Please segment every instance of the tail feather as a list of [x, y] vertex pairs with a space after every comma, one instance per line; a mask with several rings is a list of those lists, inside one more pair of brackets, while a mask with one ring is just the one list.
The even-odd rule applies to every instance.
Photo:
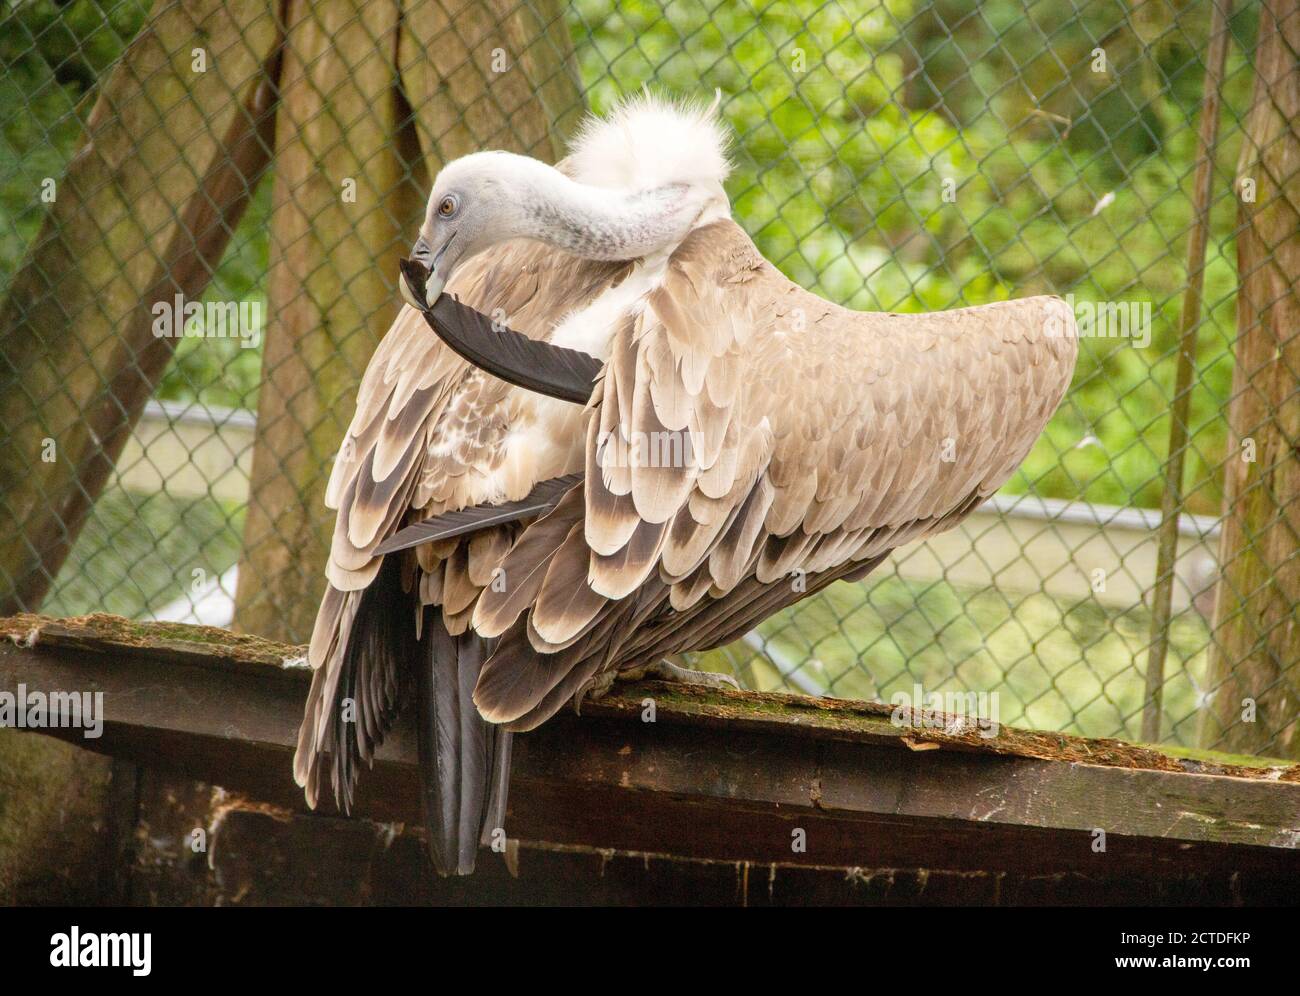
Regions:
[[419, 676], [417, 725], [422, 800], [431, 854], [436, 870], [443, 875], [466, 875], [473, 872], [480, 842], [490, 842], [493, 831], [503, 824], [507, 798], [511, 735], [483, 720], [471, 698], [483, 664], [491, 649], [489, 642], [471, 632], [453, 636], [448, 633], [438, 609], [430, 607], [424, 641], [424, 657]]
[[499, 828], [504, 833], [511, 761], [513, 734], [495, 725], [491, 727], [495, 735], [496, 741], [490, 780], [491, 790], [480, 837], [480, 845], [489, 847], [493, 842], [493, 835]]
[[[467, 633], [457, 638], [457, 691], [456, 699], [461, 738], [460, 769], [460, 800], [457, 836], [459, 866], [473, 868], [490, 792], [488, 781], [492, 771], [493, 730], [480, 718], [471, 698], [484, 657], [482, 641]], [[469, 704], [468, 712], [463, 706]]]

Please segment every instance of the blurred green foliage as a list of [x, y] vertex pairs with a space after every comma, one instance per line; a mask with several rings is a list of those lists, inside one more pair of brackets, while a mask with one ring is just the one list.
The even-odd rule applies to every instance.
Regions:
[[[1008, 490], [1123, 504], [1158, 505], [1191, 206], [1190, 187], [1209, 8], [1206, 2], [1129, 5], [1101, 0], [1064, 8], [1054, 0], [900, 0], [800, 3], [577, 0], [567, 13], [591, 108], [599, 113], [644, 85], [705, 100], [717, 88], [735, 137], [736, 172], [729, 185], [737, 217], [773, 261], [798, 282], [850, 307], [902, 311], [935, 310], [1042, 292], [1071, 293], [1080, 301], [1150, 301], [1154, 340], [1145, 350], [1115, 338], [1085, 340], [1072, 395]], [[41, 0], [9, 6], [0, 28], [0, 291], [40, 222], [39, 181], [58, 174], [72, 152], [97, 79], [144, 22], [144, 0]], [[1256, 29], [1249, 5], [1235, 20], [1224, 107], [1189, 467], [1190, 508], [1213, 515], [1219, 507], [1218, 464], [1226, 441], [1222, 412], [1230, 388], [1234, 290], [1232, 169], [1251, 83], [1246, 51]], [[229, 341], [183, 340], [159, 394], [252, 408], [258, 379], [259, 354]], [[264, 182], [207, 295], [229, 300], [263, 294], [269, 197]], [[1105, 71], [1095, 71], [1097, 48], [1105, 50]]]
[[0, 294], [4, 289], [44, 213], [39, 197], [42, 179], [60, 176], [75, 147], [90, 107], [94, 85], [140, 28], [148, 7], [142, 0], [79, 0], [69, 3], [41, 2], [6, 3], [0, 15]]

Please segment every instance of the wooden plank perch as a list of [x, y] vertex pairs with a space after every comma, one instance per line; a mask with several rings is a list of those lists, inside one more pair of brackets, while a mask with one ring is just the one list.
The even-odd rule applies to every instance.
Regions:
[[[507, 831], [524, 841], [725, 860], [831, 867], [870, 867], [1169, 875], [1224, 869], [1300, 873], [1300, 766], [1207, 757], [1188, 760], [1134, 744], [1004, 728], [988, 739], [975, 728], [915, 729], [893, 725], [889, 705], [713, 690], [645, 682], [627, 685], [518, 739]], [[134, 622], [102, 614], [63, 621], [24, 614], [0, 622], [0, 697], [20, 690], [103, 692], [104, 726], [99, 739], [83, 739], [81, 730], [47, 731], [95, 751], [215, 783], [290, 811], [302, 809], [301, 794], [290, 778], [290, 758], [308, 678], [300, 649], [206, 627]], [[360, 783], [358, 814], [383, 821], [419, 821], [413, 732], [400, 725]], [[1106, 850], [1094, 849], [1103, 830]]]

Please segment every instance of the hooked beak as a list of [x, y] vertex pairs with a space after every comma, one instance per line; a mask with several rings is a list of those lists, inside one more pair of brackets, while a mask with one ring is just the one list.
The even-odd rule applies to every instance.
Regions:
[[435, 253], [424, 237], [419, 237], [412, 250], [411, 259], [427, 272], [422, 294], [405, 278], [400, 281], [401, 293], [406, 302], [419, 310], [431, 308], [441, 294], [446, 282], [446, 274], [440, 270], [439, 264], [455, 236], [454, 232]]

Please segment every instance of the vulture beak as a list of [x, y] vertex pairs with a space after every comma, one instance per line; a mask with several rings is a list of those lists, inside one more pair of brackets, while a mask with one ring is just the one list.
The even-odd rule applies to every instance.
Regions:
[[399, 263], [400, 276], [399, 281], [399, 287], [402, 298], [409, 305], [419, 311], [424, 311], [428, 307], [425, 301], [425, 290], [429, 274], [428, 268], [412, 259], [401, 259]]
[[446, 282], [446, 274], [440, 270], [439, 265], [455, 236], [454, 232], [435, 253], [426, 239], [422, 235], [412, 248], [411, 259], [427, 276], [422, 291], [411, 283], [404, 268], [401, 288], [404, 299], [410, 304], [420, 310], [431, 308], [441, 294]]

